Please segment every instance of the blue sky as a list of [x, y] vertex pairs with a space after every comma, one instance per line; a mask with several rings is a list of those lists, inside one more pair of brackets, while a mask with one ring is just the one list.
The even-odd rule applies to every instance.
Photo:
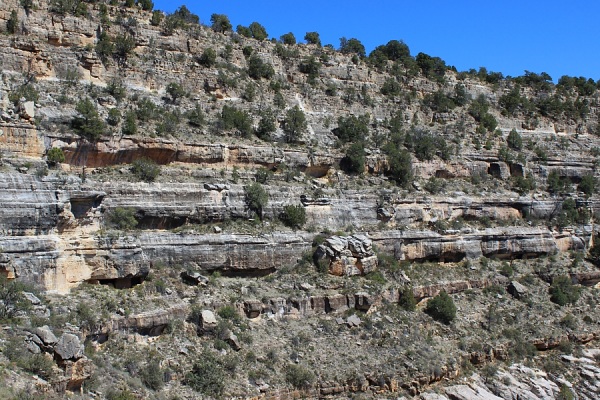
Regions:
[[171, 1], [155, 0], [155, 9], [172, 12], [183, 4], [200, 17], [201, 23], [210, 24], [210, 15], [215, 13], [228, 15], [234, 27], [239, 24], [248, 26], [254, 20], [265, 26], [270, 37], [279, 38], [282, 34], [292, 31], [300, 42], [307, 31], [318, 31], [324, 44], [332, 44], [337, 48], [341, 37], [360, 39], [369, 52], [376, 46], [393, 39], [402, 40], [409, 46], [413, 55], [423, 52], [444, 59], [448, 65], [454, 65], [459, 71], [482, 67], [511, 76], [522, 75], [525, 71], [549, 73], [556, 82], [561, 75], [582, 76], [596, 80], [600, 79], [600, 1], [594, 0], [501, 1], [445, 0], [397, 0], [345, 1], [321, 0], [285, 1], [263, 0]]

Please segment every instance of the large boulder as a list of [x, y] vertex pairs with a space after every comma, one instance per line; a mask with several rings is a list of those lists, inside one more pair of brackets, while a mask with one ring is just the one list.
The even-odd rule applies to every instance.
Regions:
[[36, 328], [31, 332], [38, 337], [45, 346], [54, 346], [58, 341], [57, 337], [56, 337], [47, 325], [44, 326]]
[[64, 333], [60, 338], [54, 348], [55, 354], [59, 356], [61, 360], [77, 360], [83, 357], [83, 352], [84, 348], [78, 336], [68, 333]]
[[338, 276], [343, 276], [364, 275], [377, 269], [377, 258], [373, 250], [371, 238], [364, 234], [357, 234], [350, 236], [333, 236], [325, 240], [323, 244], [319, 245], [314, 254], [314, 260], [317, 265], [324, 265], [330, 274]]

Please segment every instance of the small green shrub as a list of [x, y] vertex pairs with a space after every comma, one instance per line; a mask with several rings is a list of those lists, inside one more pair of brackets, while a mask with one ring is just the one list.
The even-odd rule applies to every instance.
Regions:
[[54, 363], [50, 357], [43, 353], [39, 353], [41, 354], [36, 354], [25, 356], [19, 363], [20, 366], [27, 371], [32, 373], [46, 380], [54, 376]]
[[560, 391], [557, 397], [558, 400], [573, 400], [576, 398], [573, 392], [566, 384], [562, 384], [560, 390]]
[[183, 87], [183, 86], [178, 83], [173, 82], [168, 84], [166, 88], [166, 93], [170, 96], [172, 104], [176, 104], [179, 100], [187, 95], [187, 93]]
[[228, 320], [232, 320], [236, 318], [238, 315], [236, 310], [233, 306], [229, 305], [220, 308], [217, 312], [217, 313], [220, 317]]
[[109, 125], [115, 127], [116, 125], [117, 127], [120, 122], [121, 118], [121, 114], [118, 108], [111, 108], [108, 113], [107, 122]]
[[143, 367], [140, 372], [140, 378], [146, 387], [156, 391], [161, 389], [164, 385], [164, 372], [160, 367], [159, 360], [152, 360]]
[[135, 177], [140, 180], [147, 182], [153, 182], [157, 178], [160, 173], [160, 166], [150, 159], [146, 158], [141, 158], [136, 160], [132, 163], [131, 170]]
[[441, 292], [441, 293], [429, 300], [426, 307], [425, 312], [429, 315], [436, 320], [445, 324], [450, 324], [455, 318], [457, 309], [451, 297], [445, 292]]
[[513, 275], [514, 271], [512, 267], [508, 262], [504, 262], [501, 267], [500, 274], [506, 277], [510, 277]]
[[226, 378], [225, 370], [217, 358], [210, 351], [206, 350], [198, 356], [197, 360], [193, 366], [192, 370], [185, 375], [184, 383], [200, 393], [213, 397], [220, 396], [225, 388]]
[[267, 183], [267, 182], [271, 177], [273, 173], [269, 170], [265, 168], [260, 168], [256, 171], [255, 176], [256, 182], [263, 184]]
[[123, 135], [126, 135], [131, 136], [136, 134], [137, 132], [137, 121], [135, 112], [131, 111], [128, 111], [125, 115], [124, 122], [123, 122], [121, 130]]
[[285, 136], [286, 141], [290, 143], [298, 142], [302, 135], [307, 129], [307, 124], [305, 115], [303, 111], [296, 105], [288, 110], [286, 113], [283, 124], [283, 129]]
[[522, 149], [522, 138], [520, 134], [514, 129], [512, 129], [509, 134], [507, 138], [507, 143], [508, 147], [514, 150], [518, 151]]
[[560, 321], [560, 325], [564, 327], [572, 330], [576, 329], [577, 325], [577, 321], [575, 317], [571, 314], [566, 314]]
[[52, 166], [54, 166], [65, 161], [65, 157], [63, 152], [61, 148], [56, 148], [54, 147], [47, 151], [47, 162]]
[[224, 105], [221, 114], [220, 122], [221, 126], [220, 127], [225, 130], [229, 130], [233, 129], [237, 130], [237, 133], [244, 137], [250, 137], [253, 132], [252, 125], [252, 121], [250, 115], [246, 112], [242, 110], [239, 110], [232, 106]]
[[99, 117], [95, 104], [86, 98], [85, 100], [79, 102], [76, 106], [76, 110], [78, 114], [72, 121], [72, 125], [78, 134], [91, 141], [97, 141], [102, 135], [106, 129], [104, 122]]
[[306, 212], [305, 208], [301, 205], [286, 205], [278, 218], [287, 226], [294, 229], [301, 229], [306, 222]]
[[244, 188], [245, 194], [245, 202], [248, 208], [258, 216], [262, 221], [263, 215], [263, 211], [268, 202], [268, 194], [265, 190], [260, 183], [254, 183], [249, 185]]
[[4, 322], [9, 321], [17, 315], [21, 311], [27, 310], [30, 304], [24, 297], [23, 292], [26, 288], [24, 284], [14, 279], [7, 279], [4, 275], [0, 274], [0, 321]]
[[12, 91], [8, 94], [9, 101], [15, 105], [19, 104], [21, 98], [25, 98], [26, 101], [32, 101], [37, 102], [39, 99], [39, 93], [35, 87], [31, 82], [28, 82], [22, 85], [21, 85], [16, 89]]
[[578, 185], [578, 190], [582, 192], [588, 197], [592, 195], [596, 190], [596, 180], [593, 175], [586, 175], [585, 177], [584, 175]]
[[550, 287], [550, 300], [555, 303], [561, 306], [564, 306], [568, 304], [573, 304], [579, 299], [581, 290], [579, 287], [572, 283], [571, 278], [567, 276], [558, 276], [554, 278], [552, 283]]
[[137, 400], [137, 396], [136, 396], [128, 390], [126, 389], [110, 389], [107, 394], [106, 396], [107, 400]]
[[355, 174], [361, 174], [364, 172], [366, 155], [364, 148], [364, 143], [358, 142], [350, 145], [346, 151], [346, 155], [340, 162], [340, 168], [348, 173]]
[[414, 296], [412, 287], [408, 286], [403, 289], [400, 293], [399, 302], [400, 307], [407, 311], [415, 311], [417, 302]]
[[204, 127], [205, 123], [206, 122], [204, 113], [201, 108], [200, 105], [196, 105], [196, 107], [185, 114], [188, 120], [189, 124], [195, 127], [200, 128]]
[[252, 79], [258, 80], [262, 78], [269, 79], [273, 76], [275, 72], [273, 67], [269, 64], [263, 61], [260, 57], [254, 55], [249, 58], [248, 63], [248, 74]]
[[300, 389], [309, 389], [313, 384], [316, 378], [313, 372], [305, 367], [301, 365], [297, 365], [291, 364], [286, 369], [286, 381], [290, 384], [295, 388]]
[[16, 10], [12, 10], [10, 14], [10, 16], [6, 23], [6, 25], [7, 33], [12, 34], [14, 34], [18, 32], [19, 28], [19, 23], [18, 14]]
[[137, 226], [138, 222], [135, 216], [135, 211], [133, 208], [129, 208], [117, 207], [110, 212], [108, 220], [110, 225], [116, 229], [127, 231], [133, 229]]

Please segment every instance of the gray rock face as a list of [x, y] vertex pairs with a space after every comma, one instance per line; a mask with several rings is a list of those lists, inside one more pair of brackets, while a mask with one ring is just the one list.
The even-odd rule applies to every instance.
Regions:
[[28, 301], [33, 305], [37, 305], [41, 304], [41, 300], [31, 292], [23, 292], [23, 295], [27, 301]]
[[452, 399], [457, 400], [503, 400], [502, 398], [495, 395], [482, 387], [476, 386], [473, 387], [465, 385], [457, 385], [455, 386], [451, 386], [444, 389], [445, 393]]
[[517, 299], [521, 299], [525, 297], [526, 296], [528, 291], [526, 287], [518, 282], [516, 281], [511, 281], [507, 288], [507, 290], [511, 295]]
[[56, 344], [54, 348], [55, 353], [63, 360], [76, 360], [82, 358], [84, 349], [82, 344], [77, 336], [69, 333], [64, 333], [61, 337]]
[[21, 104], [20, 111], [20, 116], [25, 119], [30, 120], [34, 119], [35, 117], [35, 103], [32, 101], [26, 101]]
[[209, 279], [198, 272], [192, 271], [185, 271], [181, 273], [181, 276], [184, 282], [191, 284], [205, 286], [209, 281]]
[[200, 323], [200, 328], [205, 331], [214, 329], [217, 325], [217, 321], [215, 316], [213, 312], [209, 310], [204, 310], [201, 312]]
[[346, 322], [349, 327], [359, 327], [362, 322], [360, 318], [355, 314], [353, 314], [347, 318]]
[[39, 327], [33, 330], [32, 334], [33, 333], [41, 340], [44, 345], [51, 346], [57, 343], [58, 339], [56, 337], [47, 325], [44, 326], [40, 327]]
[[325, 263], [330, 274], [340, 276], [348, 276], [366, 274], [377, 269], [377, 258], [373, 252], [371, 239], [363, 234], [357, 234], [347, 237], [333, 236], [325, 240], [323, 244], [319, 246], [315, 252], [314, 257], [316, 263], [321, 264]]

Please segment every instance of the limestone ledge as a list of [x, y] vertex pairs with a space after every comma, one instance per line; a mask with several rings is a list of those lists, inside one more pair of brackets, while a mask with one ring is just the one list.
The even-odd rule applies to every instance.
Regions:
[[[0, 236], [0, 247], [3, 251], [0, 260], [0, 268], [11, 276], [43, 284], [50, 291], [65, 292], [85, 281], [94, 281], [143, 278], [157, 264], [180, 267], [208, 272], [218, 271], [225, 275], [238, 276], [259, 276], [269, 274], [282, 267], [292, 265], [307, 251], [311, 250], [313, 234], [303, 233], [279, 232], [261, 235], [176, 233], [166, 231], [136, 232], [122, 237], [111, 234], [82, 236], [47, 235], [12, 237]], [[388, 231], [371, 234], [374, 246], [394, 254], [396, 258], [406, 260], [458, 261], [482, 256], [504, 258], [537, 257], [583, 246], [583, 240], [567, 233], [555, 234], [545, 229], [512, 227], [500, 229], [488, 229], [484, 231], [460, 235], [441, 235], [431, 231]]]

